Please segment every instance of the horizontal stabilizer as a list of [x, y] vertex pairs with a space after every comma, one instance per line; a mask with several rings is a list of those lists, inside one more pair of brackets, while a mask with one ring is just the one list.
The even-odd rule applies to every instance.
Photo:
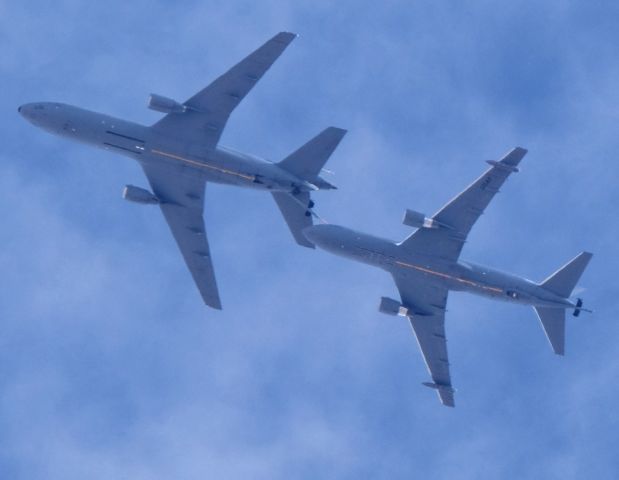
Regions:
[[564, 355], [565, 339], [565, 310], [560, 308], [534, 307], [535, 310], [541, 322], [543, 328], [555, 354], [560, 355]]
[[295, 240], [299, 245], [314, 249], [316, 247], [307, 239], [303, 233], [304, 229], [313, 225], [311, 210], [312, 203], [309, 192], [301, 192], [296, 195], [284, 192], [271, 192], [273, 197], [279, 208]]
[[558, 270], [541, 283], [540, 286], [549, 291], [565, 298], [569, 297], [587, 265], [592, 257], [592, 254], [588, 252], [583, 252]]
[[346, 133], [346, 130], [334, 127], [329, 127], [277, 164], [282, 168], [302, 179], [310, 181], [317, 178], [321, 170], [340, 142]]

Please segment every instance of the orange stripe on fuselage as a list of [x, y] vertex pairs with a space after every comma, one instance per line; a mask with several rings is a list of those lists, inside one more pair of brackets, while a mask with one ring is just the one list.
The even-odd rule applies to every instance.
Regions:
[[455, 281], [461, 283], [480, 289], [496, 293], [503, 293], [503, 290], [499, 288], [486, 286], [473, 281], [457, 277], [444, 273], [436, 271], [417, 265], [406, 263], [407, 262], [396, 261], [395, 264], [405, 268], [409, 268], [442, 278]]
[[203, 168], [213, 170], [226, 174], [239, 177], [252, 182], [255, 180], [255, 176], [248, 175], [237, 172], [223, 168], [211, 165], [186, 158], [181, 156], [166, 152], [154, 149], [151, 149], [151, 152], [158, 155], [174, 159], [199, 168]]

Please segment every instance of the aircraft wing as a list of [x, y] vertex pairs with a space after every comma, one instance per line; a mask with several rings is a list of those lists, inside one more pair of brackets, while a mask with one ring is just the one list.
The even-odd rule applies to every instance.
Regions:
[[431, 218], [441, 226], [437, 228], [420, 228], [403, 241], [400, 245], [414, 253], [438, 256], [451, 261], [457, 261], [470, 230], [494, 197], [510, 174], [518, 171], [517, 166], [527, 152], [524, 148], [516, 147], [508, 153], [499, 161], [488, 161], [492, 166], [473, 183], [441, 209]]
[[152, 126], [157, 130], [164, 130], [177, 138], [197, 139], [213, 148], [217, 145], [227, 121], [232, 112], [297, 35], [287, 32], [280, 32], [240, 62], [184, 103], [187, 108], [184, 112], [168, 114]]
[[165, 165], [153, 165], [141, 164], [151, 186], [153, 192], [160, 202], [160, 207], [178, 245], [185, 261], [205, 303], [216, 309], [222, 309], [215, 277], [203, 216], [204, 191], [206, 183], [204, 179], [194, 175], [189, 175]]
[[393, 275], [397, 287], [400, 293], [402, 303], [408, 310], [408, 317], [415, 335], [428, 370], [433, 382], [424, 382], [424, 385], [436, 390], [442, 405], [454, 407], [454, 390], [451, 384], [444, 323], [448, 292], [446, 288], [431, 284], [424, 280], [420, 274], [413, 272], [407, 272]]

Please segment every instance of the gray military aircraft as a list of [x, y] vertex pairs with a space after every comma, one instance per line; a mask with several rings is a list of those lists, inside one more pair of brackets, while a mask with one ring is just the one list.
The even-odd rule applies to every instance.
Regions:
[[565, 337], [565, 309], [574, 309], [574, 316], [585, 310], [581, 299], [569, 300], [572, 291], [592, 256], [591, 252], [583, 252], [540, 283], [472, 263], [459, 260], [461, 250], [472, 227], [510, 174], [518, 171], [518, 164], [527, 152], [524, 148], [515, 148], [499, 161], [487, 161], [492, 166], [484, 174], [430, 218], [411, 210], [406, 211], [403, 224], [418, 229], [401, 242], [397, 243], [334, 225], [318, 225], [309, 227], [303, 232], [312, 243], [332, 253], [382, 268], [392, 275], [400, 294], [401, 301], [382, 296], [379, 309], [382, 313], [407, 317], [411, 324], [432, 380], [423, 384], [436, 390], [443, 405], [454, 407], [454, 390], [451, 383], [444, 325], [447, 297], [450, 290], [466, 291], [494, 299], [533, 306], [554, 352], [563, 356]]
[[331, 126], [277, 164], [218, 145], [228, 117], [297, 35], [282, 31], [183, 104], [152, 93], [148, 107], [167, 114], [152, 126], [145, 126], [61, 103], [32, 103], [20, 106], [18, 111], [33, 124], [49, 132], [125, 155], [139, 161], [153, 192], [133, 185], [124, 186], [123, 198], [138, 203], [159, 205], [205, 303], [213, 308], [222, 309], [203, 218], [204, 190], [207, 181], [270, 191], [297, 243], [305, 247], [314, 248], [301, 231], [313, 224], [313, 202], [310, 197], [311, 191], [336, 188], [320, 176], [324, 165], [347, 131]]

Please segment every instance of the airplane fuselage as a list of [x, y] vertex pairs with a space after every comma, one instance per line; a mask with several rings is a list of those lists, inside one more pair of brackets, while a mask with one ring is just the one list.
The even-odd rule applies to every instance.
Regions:
[[565, 308], [574, 308], [575, 304], [542, 288], [536, 283], [521, 277], [465, 261], [447, 262], [439, 257], [403, 252], [395, 242], [335, 225], [316, 225], [306, 230], [306, 235], [315, 245], [334, 254], [374, 266], [395, 274], [414, 277], [452, 290], [468, 292], [498, 300], [526, 305]]
[[182, 139], [171, 138], [153, 128], [73, 106], [59, 103], [44, 102], [27, 104], [20, 107], [19, 112], [33, 124], [53, 134], [101, 148], [130, 157], [144, 164], [157, 162], [170, 165], [179, 173], [193, 176], [202, 175], [206, 181], [272, 191], [316, 191], [318, 187], [293, 175], [272, 162], [225, 147], [207, 148], [199, 142], [189, 143]]

